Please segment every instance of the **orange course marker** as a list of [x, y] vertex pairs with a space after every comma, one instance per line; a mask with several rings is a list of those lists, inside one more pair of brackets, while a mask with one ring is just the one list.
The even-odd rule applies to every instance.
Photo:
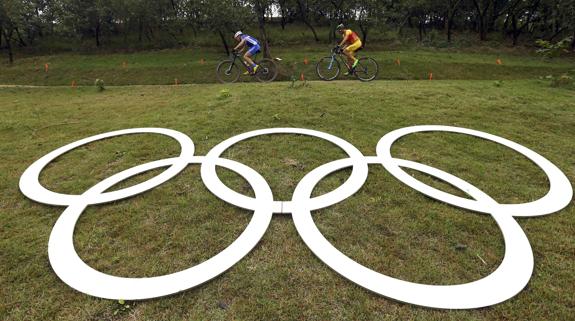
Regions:
[[73, 88], [73, 89], [77, 88], [77, 84], [75, 80], [73, 80], [71, 84], [71, 88]]
[[433, 74], [431, 71], [429, 74], [429, 80], [433, 80]]
[[49, 70], [49, 65], [47, 62], [44, 67], [46, 74]]
[[497, 59], [496, 62], [497, 65], [502, 65], [503, 64], [501, 59]]
[[305, 77], [303, 71], [300, 75], [300, 81], [305, 81]]
[[309, 61], [307, 57], [305, 57], [304, 60], [304, 64], [307, 65], [309, 64]]
[[401, 62], [399, 56], [395, 61], [394, 63], [397, 65], [401, 65]]

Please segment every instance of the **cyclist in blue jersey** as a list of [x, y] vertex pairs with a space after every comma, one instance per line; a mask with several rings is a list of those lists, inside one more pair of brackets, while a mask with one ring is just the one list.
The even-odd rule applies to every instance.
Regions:
[[261, 51], [261, 47], [259, 41], [253, 37], [238, 31], [234, 36], [235, 40], [239, 42], [237, 46], [233, 50], [238, 52], [246, 48], [247, 49], [243, 57], [245, 63], [248, 67], [248, 71], [243, 74], [255, 74], [259, 66], [255, 64], [252, 58], [253, 56]]

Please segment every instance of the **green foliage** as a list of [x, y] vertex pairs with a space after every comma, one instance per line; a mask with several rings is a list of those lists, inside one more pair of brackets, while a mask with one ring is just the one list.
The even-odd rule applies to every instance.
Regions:
[[540, 39], [536, 41], [536, 45], [540, 48], [537, 51], [537, 53], [541, 54], [548, 58], [557, 57], [565, 54], [569, 54], [571, 45], [573, 41], [573, 37], [568, 37], [560, 41], [554, 43], [549, 41]]
[[220, 100], [225, 100], [231, 97], [231, 93], [230, 93], [229, 89], [223, 89], [221, 90], [220, 90], [218, 98]]
[[[339, 0], [107, 0], [1, 0], [0, 5], [0, 19], [3, 47], [16, 43], [19, 50], [32, 48], [41, 51], [67, 45], [74, 50], [80, 44], [91, 49], [104, 47], [118, 49], [162, 48], [209, 44], [224, 47], [231, 46], [233, 32], [241, 28], [260, 37], [266, 36], [272, 46], [286, 46], [292, 43], [292, 35], [284, 35], [293, 26], [303, 25], [304, 32], [298, 30], [297, 44], [333, 43], [335, 25], [342, 22], [359, 33], [368, 48], [375, 42], [385, 46], [389, 43], [373, 38], [374, 33], [397, 32], [402, 40], [407, 27], [416, 30], [418, 43], [448, 47], [452, 37], [459, 37], [463, 33], [477, 33], [479, 28], [483, 30], [482, 37], [486, 37], [485, 30], [492, 30], [494, 35], [504, 35], [496, 41], [502, 44], [506, 37], [512, 37], [514, 45], [522, 33], [545, 38], [564, 37], [574, 32], [575, 20], [575, 0], [540, 1], [536, 0], [513, 1], [509, 0], [361, 0], [357, 1]], [[281, 36], [269, 31], [270, 27], [281, 25]]]
[[105, 84], [103, 80], [101, 79], [96, 79], [94, 83], [94, 84], [99, 92], [101, 92], [105, 90]]
[[304, 78], [304, 80], [302, 81], [296, 77], [294, 76], [292, 76], [290, 83], [289, 89], [297, 89], [309, 87], [311, 86], [308, 82], [308, 80]]
[[113, 313], [114, 316], [128, 312], [132, 307], [131, 305], [126, 303], [125, 300], [121, 299], [117, 301]]

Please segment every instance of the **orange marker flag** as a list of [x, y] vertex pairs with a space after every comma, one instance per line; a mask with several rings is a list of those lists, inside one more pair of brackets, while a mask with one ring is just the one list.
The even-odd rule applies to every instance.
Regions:
[[309, 61], [307, 57], [305, 57], [304, 60], [304, 64], [307, 65], [309, 64]]
[[433, 80], [433, 74], [431, 71], [429, 74], [429, 80]]
[[73, 88], [73, 89], [77, 88], [77, 84], [75, 80], [73, 80], [71, 84], [71, 88]]
[[395, 60], [395, 64], [397, 65], [401, 65], [401, 62], [399, 57]]
[[305, 81], [305, 77], [303, 71], [300, 75], [300, 81]]
[[501, 59], [497, 59], [496, 62], [497, 65], [502, 65], [503, 64]]
[[49, 65], [47, 62], [44, 67], [46, 74], [49, 70]]

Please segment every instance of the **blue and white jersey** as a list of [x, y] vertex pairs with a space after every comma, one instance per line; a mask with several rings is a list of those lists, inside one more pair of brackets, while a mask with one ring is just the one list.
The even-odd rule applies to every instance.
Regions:
[[252, 47], [256, 46], [260, 46], [260, 44], [258, 40], [253, 37], [246, 34], [243, 34], [241, 37], [242, 40], [245, 40], [247, 46], [251, 48]]

